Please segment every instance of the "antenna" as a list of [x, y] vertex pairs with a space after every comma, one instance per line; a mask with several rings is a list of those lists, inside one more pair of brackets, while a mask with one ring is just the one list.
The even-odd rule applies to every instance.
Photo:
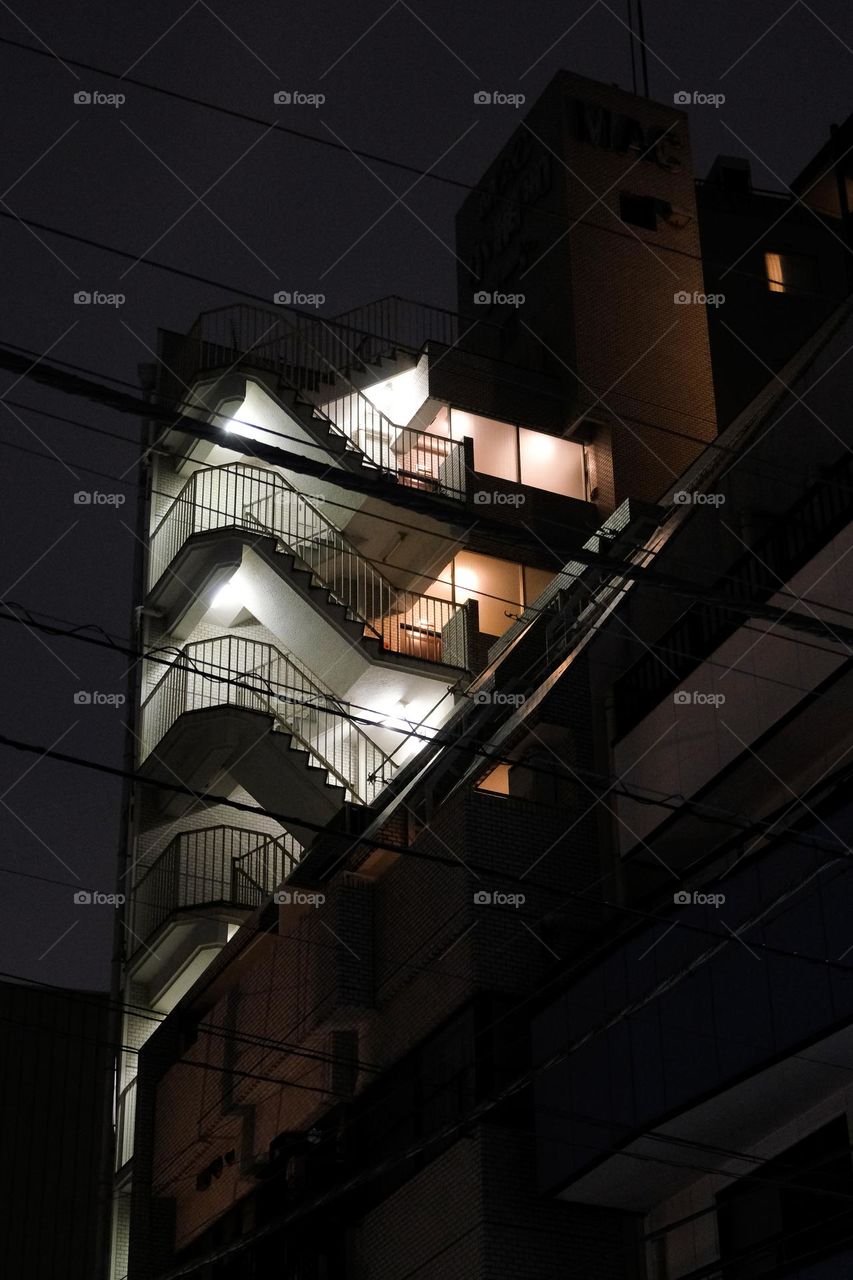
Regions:
[[627, 11], [631, 58], [632, 89], [634, 94], [637, 95], [637, 79], [635, 49], [634, 45], [635, 39], [633, 20], [633, 11], [632, 0], [627, 0]]
[[647, 49], [645, 41], [645, 32], [643, 10], [643, 0], [637, 0], [638, 24], [638, 32], [641, 49], [641, 61], [644, 95], [647, 99], [649, 96], [649, 83], [647, 57]]

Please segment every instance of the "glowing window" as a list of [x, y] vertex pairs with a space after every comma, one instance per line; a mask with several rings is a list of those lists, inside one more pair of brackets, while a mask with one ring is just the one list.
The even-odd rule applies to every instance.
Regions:
[[473, 439], [475, 471], [510, 481], [518, 481], [518, 458], [517, 429], [515, 425], [453, 409], [451, 416], [451, 438], [458, 440], [468, 435]]
[[521, 483], [536, 488], [563, 495], [582, 499], [585, 495], [583, 457], [583, 447], [579, 444], [523, 427], [520, 431], [520, 449]]
[[801, 254], [777, 253], [766, 252], [765, 257], [765, 266], [768, 288], [772, 293], [805, 294], [816, 292], [818, 287], [817, 266], [814, 258]]

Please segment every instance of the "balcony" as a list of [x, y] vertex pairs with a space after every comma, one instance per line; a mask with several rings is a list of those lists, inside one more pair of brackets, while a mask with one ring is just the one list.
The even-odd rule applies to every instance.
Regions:
[[270, 837], [261, 832], [222, 825], [180, 833], [142, 874], [134, 886], [132, 902], [132, 938], [138, 950], [149, 943], [167, 921], [177, 914], [204, 907], [222, 907], [245, 911], [253, 910], [284, 881], [299, 861], [303, 849], [291, 836]]
[[[752, 1151], [771, 1134], [832, 1097], [845, 1075], [835, 1064], [848, 1061], [853, 1043], [853, 973], [836, 959], [849, 948], [853, 890], [849, 876], [828, 873], [833, 855], [818, 845], [836, 836], [840, 857], [850, 844], [853, 807], [841, 785], [837, 794], [812, 812], [813, 820], [768, 844], [760, 856], [738, 858], [724, 877], [685, 905], [676, 894], [669, 924], [645, 925], [618, 941], [533, 1022], [533, 1044], [538, 1060], [566, 1044], [566, 1026], [576, 1047], [538, 1076], [535, 1102], [546, 1117], [539, 1137], [540, 1186], [566, 1198], [640, 1213], [676, 1194], [696, 1176], [683, 1144], [714, 1139], [701, 1161], [705, 1172], [726, 1171], [725, 1150]], [[636, 1178], [637, 1160], [645, 1162], [643, 1179]], [[712, 901], [718, 883], [723, 901]], [[744, 854], [752, 845], [744, 836]]]
[[[239, 566], [241, 549], [231, 540], [195, 540], [200, 563], [198, 575], [189, 572], [183, 561], [191, 551], [187, 544], [199, 535], [225, 530], [245, 534], [257, 552], [264, 537], [274, 540], [277, 570], [353, 639], [374, 640], [374, 648], [384, 653], [464, 669], [471, 665], [471, 643], [462, 604], [392, 586], [312, 503], [301, 495], [277, 472], [243, 463], [195, 472], [174, 501], [150, 537], [149, 580], [152, 602], [162, 606], [172, 626], [194, 605], [199, 612], [198, 595], [216, 571]], [[200, 576], [202, 580], [198, 593], [191, 586]]]

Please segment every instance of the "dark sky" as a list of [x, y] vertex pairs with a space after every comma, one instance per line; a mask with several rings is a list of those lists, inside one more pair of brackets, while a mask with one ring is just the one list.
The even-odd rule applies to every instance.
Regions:
[[[478, 88], [536, 97], [559, 67], [631, 87], [625, 0], [522, 4], [504, 0], [283, 4], [263, 0], [127, 3], [2, 0], [0, 37], [52, 50], [55, 60], [0, 45], [5, 114], [0, 208], [184, 268], [256, 295], [289, 288], [325, 293], [327, 315], [389, 292], [454, 306], [453, 218], [459, 192], [424, 181], [386, 217], [380, 217], [415, 178], [373, 163], [371, 173], [351, 155], [277, 134], [61, 64], [64, 55], [141, 79], [425, 168], [474, 182], [518, 122], [512, 107], [474, 107]], [[668, 102], [678, 88], [727, 95], [723, 108], [695, 107], [689, 112], [697, 172], [704, 175], [716, 154], [752, 152], [755, 184], [774, 188], [793, 177], [852, 108], [853, 21], [848, 0], [644, 0], [652, 95]], [[30, 407], [0, 410], [4, 521], [2, 595], [32, 609], [129, 635], [135, 449], [38, 415], [37, 406], [133, 438], [134, 419], [1, 376], [7, 399]], [[113, 921], [109, 908], [76, 906], [70, 884], [112, 892], [119, 825], [119, 786], [93, 773], [0, 749], [0, 970], [49, 982], [105, 986]], [[0, 219], [5, 295], [0, 340], [116, 378], [135, 381], [137, 364], [151, 359], [158, 326], [186, 329], [198, 311], [236, 300], [235, 293], [194, 283], [44, 234], [39, 240], [15, 220]], [[123, 709], [74, 705], [75, 690], [122, 693], [125, 662], [103, 652], [1, 623], [5, 695], [0, 733], [120, 765]], [[273, 106], [278, 89], [326, 94], [323, 106]], [[74, 292], [124, 293], [123, 306], [76, 306]], [[76, 491], [127, 495], [125, 505], [75, 505]], [[127, 94], [122, 106], [75, 104], [80, 91]], [[9, 443], [60, 456], [67, 466], [8, 448]], [[126, 478], [124, 483], [87, 474], [82, 466]]]

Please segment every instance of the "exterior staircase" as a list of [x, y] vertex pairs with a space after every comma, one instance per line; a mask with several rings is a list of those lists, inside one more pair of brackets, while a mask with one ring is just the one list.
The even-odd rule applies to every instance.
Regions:
[[[207, 791], [226, 773], [264, 806], [277, 813], [297, 811], [310, 824], [303, 828], [297, 820], [283, 824], [302, 845], [313, 839], [315, 825], [324, 825], [347, 803], [370, 805], [392, 775], [395, 766], [383, 750], [348, 715], [350, 709], [298, 661], [270, 644], [233, 636], [225, 636], [184, 646], [141, 707], [140, 771], [153, 779], [179, 781], [192, 790]], [[161, 791], [161, 807], [169, 812], [183, 812], [193, 804], [193, 797]]]
[[[185, 389], [209, 374], [253, 367], [273, 377], [277, 398], [313, 440], [344, 468], [384, 474], [398, 483], [425, 488], [462, 501], [465, 496], [464, 448], [460, 442], [393, 424], [364, 393], [361, 386], [413, 366], [416, 356], [392, 346], [363, 360], [358, 354], [357, 331], [319, 318], [300, 324], [284, 309], [276, 311], [240, 304], [203, 313], [185, 338], [176, 361], [176, 374]], [[215, 410], [214, 400], [221, 402], [226, 375], [215, 378], [201, 401]]]
[[[243, 463], [197, 471], [175, 499], [150, 539], [149, 605], [160, 608], [172, 630], [192, 607], [199, 616], [208, 608], [202, 594], [214, 573], [240, 565], [242, 541], [292, 583], [337, 629], [362, 647], [372, 661], [392, 655], [459, 669], [470, 665], [463, 605], [392, 586], [312, 502], [301, 495], [276, 471]], [[201, 572], [193, 571], [190, 561], [194, 554], [203, 562]]]

